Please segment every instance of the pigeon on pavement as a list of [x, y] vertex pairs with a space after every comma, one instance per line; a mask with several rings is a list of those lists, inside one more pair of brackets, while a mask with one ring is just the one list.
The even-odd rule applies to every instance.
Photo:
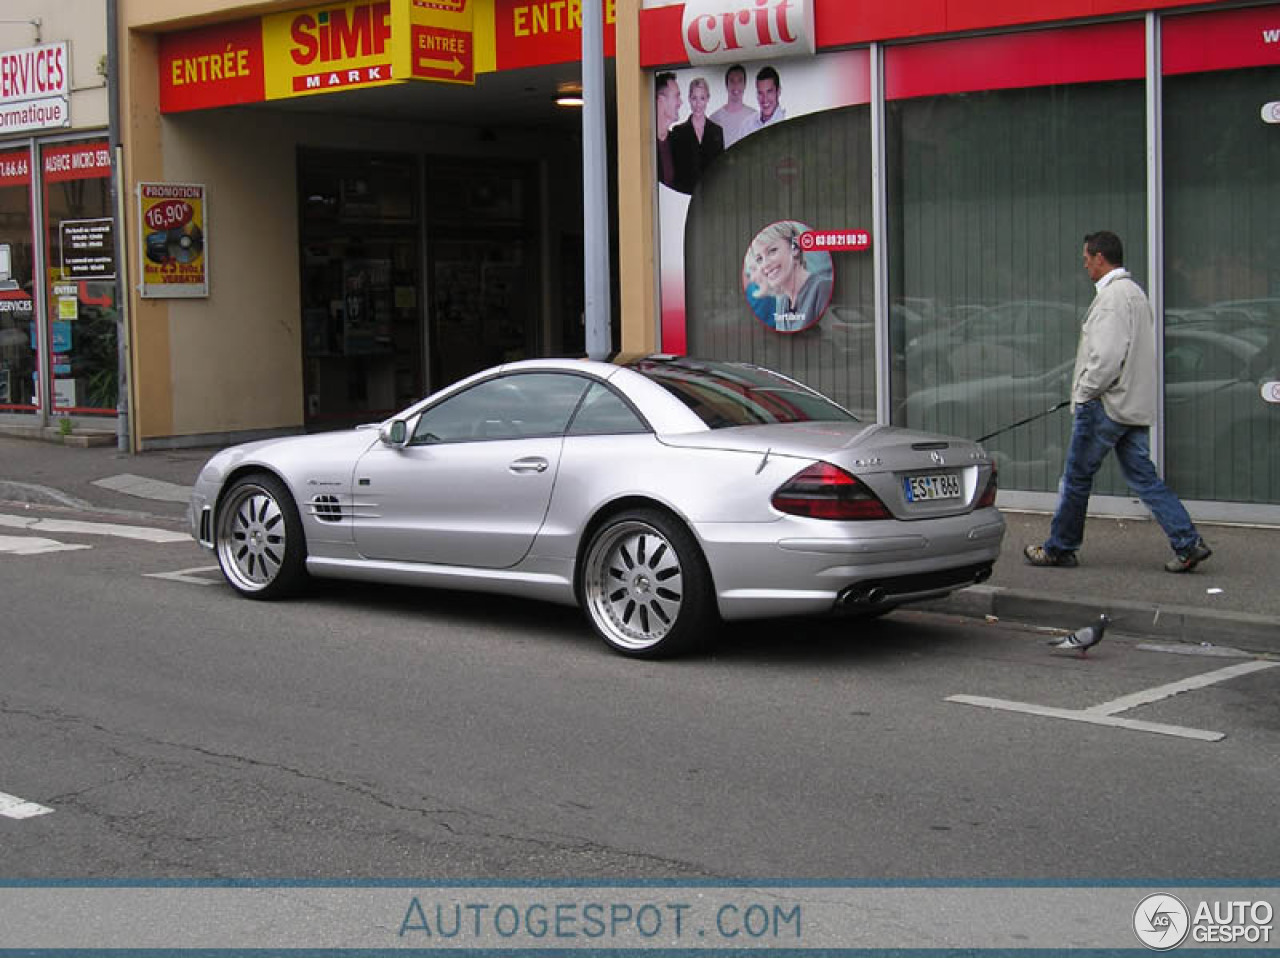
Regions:
[[1106, 613], [1102, 613], [1094, 624], [1083, 627], [1064, 637], [1052, 640], [1048, 643], [1053, 649], [1070, 651], [1079, 650], [1082, 657], [1087, 656], [1088, 649], [1096, 645], [1102, 640], [1105, 630], [1111, 619]]

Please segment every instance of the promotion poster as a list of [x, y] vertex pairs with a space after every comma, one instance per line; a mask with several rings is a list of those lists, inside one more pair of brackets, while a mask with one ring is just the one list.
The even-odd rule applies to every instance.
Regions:
[[142, 264], [141, 295], [145, 298], [180, 297], [204, 297], [209, 296], [206, 241], [207, 225], [207, 194], [204, 185], [185, 184], [141, 183], [138, 188], [139, 216], [141, 225], [142, 247], [140, 260]]
[[[662, 345], [664, 352], [684, 353], [686, 344], [685, 273], [684, 235], [689, 206], [701, 175], [745, 138], [765, 135], [772, 128], [802, 115], [870, 102], [869, 54], [865, 51], [851, 51], [812, 58], [793, 58], [737, 64], [710, 64], [657, 73], [654, 77]], [[831, 256], [809, 248], [812, 236], [847, 228], [850, 224], [784, 222], [805, 244], [803, 255], [788, 242], [785, 247], [800, 268], [788, 272], [786, 280], [800, 285], [811, 275], [819, 277], [808, 287], [806, 309], [782, 302], [782, 288], [770, 289], [767, 301], [758, 291], [763, 288], [765, 243], [745, 237], [743, 281], [745, 320], [755, 318], [781, 333], [795, 332], [815, 324], [830, 298], [833, 281]], [[756, 228], [765, 234], [771, 224], [761, 222]]]

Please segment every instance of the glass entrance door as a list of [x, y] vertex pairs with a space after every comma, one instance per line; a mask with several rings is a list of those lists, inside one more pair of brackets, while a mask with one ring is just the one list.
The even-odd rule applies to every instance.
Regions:
[[444, 386], [493, 365], [534, 356], [532, 333], [536, 326], [537, 309], [529, 275], [528, 252], [522, 239], [497, 236], [485, 239], [447, 239], [434, 241], [432, 325], [434, 330], [433, 381]]
[[427, 217], [430, 267], [432, 387], [439, 388], [493, 365], [537, 355], [541, 294], [538, 266], [536, 189], [533, 168], [527, 164], [470, 162], [432, 158], [427, 162]]
[[422, 396], [425, 386], [417, 208], [418, 161], [412, 156], [303, 150], [299, 158], [305, 422], [310, 430], [338, 428], [384, 419]]

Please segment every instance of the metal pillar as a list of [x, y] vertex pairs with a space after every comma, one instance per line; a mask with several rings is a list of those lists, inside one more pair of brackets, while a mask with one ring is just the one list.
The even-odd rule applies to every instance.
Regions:
[[582, 128], [584, 225], [585, 341], [588, 358], [604, 360], [612, 353], [607, 156], [607, 118], [604, 73], [602, 0], [582, 0], [582, 59], [583, 105]]

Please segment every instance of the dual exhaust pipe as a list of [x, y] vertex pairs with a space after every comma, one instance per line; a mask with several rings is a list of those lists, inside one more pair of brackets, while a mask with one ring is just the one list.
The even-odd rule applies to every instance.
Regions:
[[[836, 603], [837, 608], [867, 608], [879, 605], [891, 597], [890, 591], [885, 585], [873, 582], [867, 582], [852, 586], [842, 591], [837, 598]], [[965, 584], [979, 584], [988, 580], [992, 574], [992, 566], [988, 564], [976, 570], [970, 578], [969, 582], [956, 584], [955, 589]], [[903, 589], [903, 594], [909, 594], [913, 589]]]

